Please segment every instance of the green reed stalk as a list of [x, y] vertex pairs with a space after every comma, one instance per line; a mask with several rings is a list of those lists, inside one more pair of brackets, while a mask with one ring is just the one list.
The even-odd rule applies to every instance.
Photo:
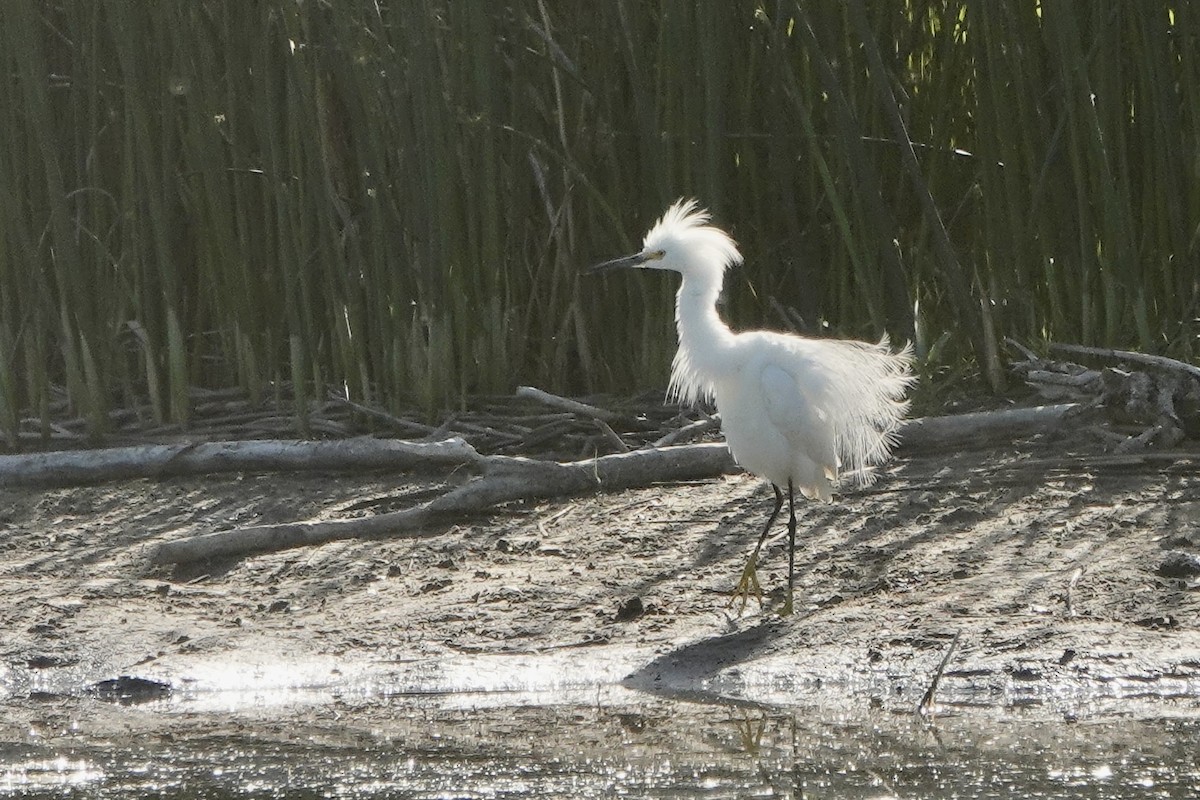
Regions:
[[724, 314], [738, 329], [771, 324], [782, 307], [809, 333], [907, 337], [919, 304], [921, 340], [960, 372], [971, 351], [960, 332], [978, 327], [1018, 338], [1105, 343], [1194, 357], [1200, 300], [1195, 268], [1200, 182], [1191, 168], [1200, 124], [1200, 13], [1180, 3], [1090, 4], [910, 0], [896, 5], [666, 0], [566, 6], [541, 0], [227, 4], [106, 2], [41, 4], [17, 0], [0, 34], [0, 430], [10, 445], [32, 426], [48, 432], [48, 412], [61, 391], [99, 435], [113, 405], [147, 401], [155, 418], [187, 425], [191, 386], [241, 386], [250, 396], [308, 405], [333, 390], [396, 410], [418, 404], [431, 414], [527, 382], [564, 392], [627, 391], [664, 384], [674, 346], [671, 281], [580, 277], [581, 266], [635, 249], [649, 223], [677, 196], [698, 196], [736, 236], [748, 262], [728, 275]]

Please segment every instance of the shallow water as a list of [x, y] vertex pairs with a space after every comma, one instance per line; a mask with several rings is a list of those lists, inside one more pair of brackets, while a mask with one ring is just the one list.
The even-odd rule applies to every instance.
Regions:
[[6, 673], [0, 705], [0, 795], [19, 797], [357, 798], [700, 797], [915, 798], [1124, 797], [1200, 797], [1200, 694], [1188, 679], [1133, 684], [1108, 678], [1085, 684], [1010, 681], [995, 686], [974, 676], [947, 676], [939, 693], [940, 711], [930, 718], [912, 710], [923, 682], [895, 672], [860, 673], [853, 681], [798, 680], [768, 659], [688, 680], [656, 668], [630, 674], [630, 661], [646, 662], [646, 655], [602, 647], [534, 654], [367, 662], [330, 658], [290, 662], [267, 658], [245, 663], [197, 659], [167, 679], [172, 688], [129, 700], [74, 688], [94, 680], [95, 664]]
[[323, 797], [343, 798], [714, 797], [1009, 798], [1014, 797], [1179, 798], [1200, 796], [1200, 722], [1191, 718], [1113, 718], [1077, 721], [1030, 716], [1018, 710], [952, 712], [930, 719], [846, 698], [845, 709], [683, 701], [612, 687], [557, 705], [551, 696], [515, 693], [367, 696], [351, 693], [314, 703], [273, 700], [229, 713], [213, 711], [214, 697], [183, 697], [124, 708], [83, 698], [47, 706], [46, 722], [0, 744], [0, 794], [33, 798], [187, 797], [192, 798]]

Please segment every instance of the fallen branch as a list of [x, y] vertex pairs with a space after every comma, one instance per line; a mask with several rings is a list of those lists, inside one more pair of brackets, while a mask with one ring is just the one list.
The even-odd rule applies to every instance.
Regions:
[[935, 707], [935, 696], [942, 677], [957, 646], [962, 630], [957, 630], [954, 635], [940, 663], [935, 672], [928, 688], [918, 705], [916, 710], [918, 714], [931, 713]]
[[376, 469], [442, 471], [482, 461], [483, 457], [470, 445], [458, 437], [429, 443], [360, 437], [349, 439], [322, 441], [264, 440], [148, 445], [95, 450], [81, 450], [0, 456], [0, 487], [28, 485], [73, 485], [120, 479], [204, 474], [235, 471]]
[[1153, 446], [1168, 448], [1173, 447], [1183, 440], [1185, 434], [1179, 427], [1166, 417], [1162, 417], [1156, 422], [1137, 435], [1131, 436], [1116, 444], [1112, 451], [1116, 454], [1126, 454], [1142, 452]]
[[381, 421], [409, 435], [423, 434], [435, 438], [438, 430], [432, 426], [404, 419], [380, 409], [360, 404], [350, 400], [335, 391], [330, 391], [327, 396], [329, 401], [333, 404], [343, 406], [359, 413]]
[[621, 419], [621, 415], [615, 412], [549, 393], [531, 386], [519, 386], [514, 393], [517, 397], [536, 401], [550, 407], [589, 417], [595, 418], [607, 422], [612, 422]]
[[1067, 585], [1065, 596], [1065, 609], [1068, 617], [1077, 617], [1078, 613], [1075, 607], [1074, 600], [1074, 591], [1085, 570], [1085, 567], [1078, 567], [1073, 573]]
[[674, 430], [653, 442], [651, 446], [658, 447], [673, 445], [677, 442], [711, 431], [718, 430], [720, 426], [719, 415], [713, 415], [688, 424]]
[[515, 393], [516, 397], [541, 403], [550, 407], [566, 411], [578, 416], [590, 418], [596, 422], [604, 439], [614, 444], [617, 450], [623, 452], [629, 449], [611, 426], [618, 425], [624, 430], [635, 431], [644, 431], [653, 430], [654, 426], [648, 423], [645, 419], [613, 411], [549, 393], [537, 388], [528, 386], [518, 386]]
[[1130, 351], [1061, 343], [1050, 343], [1049, 348], [1055, 351], [1080, 355], [1086, 355], [1114, 360], [1133, 362], [1187, 374], [1194, 378], [1200, 379], [1200, 367], [1166, 357]]
[[[412, 470], [443, 473], [461, 466], [483, 466], [489, 459], [458, 437], [436, 442], [418, 442], [362, 437], [324, 441], [286, 440], [261, 440], [133, 446], [98, 450], [77, 450], [0, 456], [0, 487], [43, 485], [74, 485], [111, 480], [205, 474], [235, 471], [337, 471], [371, 469]], [[968, 448], [999, 440], [1014, 440], [1060, 426], [1073, 404], [910, 420], [900, 428], [900, 453]], [[706, 448], [708, 444], [669, 448], [678, 458], [687, 460], [690, 447]], [[689, 433], [716, 426], [707, 420], [679, 429]], [[666, 481], [676, 479], [666, 474], [648, 479]], [[719, 468], [706, 477], [721, 473]]]
[[1200, 368], [1169, 358], [1128, 351], [1067, 344], [1050, 344], [1052, 350], [1104, 359], [1120, 363], [1092, 370], [1074, 363], [1044, 360], [1016, 343], [1009, 342], [1027, 355], [1027, 361], [1014, 363], [1011, 367], [1044, 397], [1059, 400], [1073, 400], [1080, 403], [1080, 416], [1092, 421], [1091, 433], [1111, 446], [1116, 453], [1140, 452], [1153, 448], [1171, 448], [1200, 429]]
[[214, 532], [162, 544], [152, 558], [157, 563], [180, 563], [318, 544], [341, 539], [377, 536], [411, 537], [437, 533], [420, 529], [439, 518], [477, 513], [506, 502], [568, 495], [600, 489], [616, 490], [666, 481], [694, 480], [737, 470], [723, 442], [682, 447], [635, 451], [565, 464], [502, 456], [482, 458], [483, 475], [431, 501], [409, 509], [360, 519], [262, 526]]
[[[160, 545], [153, 558], [156, 563], [180, 563], [318, 544], [335, 540], [378, 536], [405, 537], [432, 535], [438, 531], [424, 528], [441, 518], [475, 514], [507, 502], [565, 496], [599, 490], [612, 491], [661, 483], [711, 478], [738, 469], [723, 442], [641, 450], [567, 463], [503, 456], [477, 457], [484, 474], [435, 499], [415, 507], [368, 518], [262, 526], [208, 533]], [[1044, 430], [1058, 423], [1072, 406], [979, 413], [954, 417], [912, 420], [901, 429], [902, 449], [934, 449], [1008, 435]]]
[[898, 432], [900, 440], [897, 452], [904, 453], [939, 450], [948, 448], [967, 449], [999, 440], [1012, 441], [1053, 430], [1061, 426], [1072, 411], [1078, 408], [1077, 404], [1054, 405], [970, 413], [951, 416], [918, 418], [903, 423]]

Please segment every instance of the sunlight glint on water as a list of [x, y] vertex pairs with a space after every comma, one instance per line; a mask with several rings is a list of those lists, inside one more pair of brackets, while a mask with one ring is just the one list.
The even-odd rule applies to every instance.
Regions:
[[26, 790], [37, 788], [73, 787], [103, 781], [105, 777], [105, 773], [86, 760], [60, 756], [50, 759], [33, 759], [0, 766], [0, 793], [22, 793]]
[[[1123, 798], [1133, 795], [1166, 798], [1194, 797], [1200, 778], [1194, 755], [1200, 747], [1200, 724], [1193, 720], [1133, 720], [1069, 722], [1011, 714], [946, 714], [933, 721], [885, 710], [860, 712], [683, 702], [632, 693], [618, 703], [504, 705], [496, 698], [472, 708], [464, 696], [357, 696], [330, 699], [318, 707], [301, 703], [299, 711], [273, 706], [261, 712], [191, 714], [187, 704], [158, 703], [125, 709], [132, 728], [166, 725], [155, 734], [116, 741], [74, 733], [0, 746], [0, 796], [47, 798], [76, 794], [100, 798], [160, 796], [185, 787], [192, 798], [222, 798], [294, 794], [345, 798], [420, 797], [485, 797], [499, 800], [535, 796], [599, 798], [621, 795], [655, 798], [747, 796], [825, 798], [955, 797], [966, 798], [1048, 797]], [[96, 709], [78, 708], [84, 718]]]

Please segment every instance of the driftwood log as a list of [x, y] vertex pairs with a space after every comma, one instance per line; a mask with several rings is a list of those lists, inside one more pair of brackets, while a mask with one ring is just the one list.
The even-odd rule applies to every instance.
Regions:
[[[368, 518], [259, 526], [203, 534], [162, 544], [152, 556], [156, 563], [181, 563], [312, 545], [341, 539], [379, 536], [410, 537], [434, 534], [427, 526], [441, 519], [478, 513], [507, 502], [563, 496], [601, 490], [612, 491], [661, 483], [709, 478], [738, 469], [723, 442], [670, 447], [652, 448], [568, 463], [551, 462], [503, 456], [479, 456], [471, 462], [482, 469], [481, 475], [435, 499], [415, 507]], [[1059, 424], [1072, 407], [1067, 405], [912, 420], [901, 431], [903, 451], [934, 450], [1022, 436], [1047, 430]]]
[[969, 413], [957, 415], [921, 418], [905, 421], [898, 432], [900, 439], [897, 454], [909, 454], [951, 449], [968, 450], [1002, 441], [1010, 442], [1049, 432], [1061, 427], [1078, 407], [1075, 403], [1062, 404]]
[[1131, 362], [1188, 375], [1200, 380], [1200, 367], [1166, 357], [1132, 351], [1094, 347], [1064, 343], [1050, 343], [1049, 348], [1053, 351], [1094, 357], [1122, 362]]
[[[322, 441], [257, 439], [166, 444], [0, 456], [0, 487], [68, 485], [118, 479], [163, 477], [233, 471], [347, 471], [367, 469], [433, 472], [444, 475], [466, 467], [474, 476], [432, 501], [404, 510], [367, 518], [261, 526], [198, 535], [161, 544], [152, 557], [158, 563], [177, 563], [283, 549], [354, 537], [427, 535], [436, 531], [435, 520], [483, 512], [503, 503], [714, 477], [737, 468], [723, 443], [679, 444], [718, 428], [719, 414], [691, 422], [682, 414], [656, 425], [657, 412], [618, 413], [528, 387], [518, 388], [516, 401], [548, 407], [554, 412], [482, 420], [453, 415], [438, 429], [341, 400], [331, 405], [381, 419], [405, 435], [424, 435], [423, 442], [363, 436]], [[1117, 455], [1174, 445], [1200, 425], [1200, 368], [1159, 356], [1071, 345], [1051, 345], [1054, 350], [1120, 364], [1098, 368], [1044, 359], [1015, 341], [1006, 340], [1026, 357], [1011, 367], [1046, 398], [1059, 404], [911, 420], [900, 427], [898, 454], [972, 449], [1046, 433], [1068, 425], [1083, 427], [1101, 410], [1117, 422], [1098, 432], [1114, 443]], [[539, 459], [502, 454], [582, 432], [586, 435], [584, 454], [598, 449], [621, 452], [582, 460], [538, 450]], [[1121, 368], [1130, 363], [1146, 366], [1149, 373]], [[216, 403], [227, 417], [232, 410]]]
[[[20, 486], [62, 486], [134, 478], [153, 478], [237, 471], [337, 471], [375, 469], [445, 473], [462, 466], [481, 467], [490, 457], [495, 464], [500, 457], [483, 455], [457, 436], [433, 443], [359, 437], [350, 439], [325, 441], [289, 440], [262, 440], [145, 445], [93, 450], [77, 450], [0, 456], [0, 488]], [[1075, 405], [1065, 404], [909, 420], [900, 430], [900, 452], [910, 453], [951, 448], [966, 449], [997, 441], [1011, 441], [1053, 429], [1061, 424]], [[706, 454], [704, 447], [694, 451], [680, 445], [673, 459], [687, 460], [692, 452]], [[680, 429], [717, 429], [715, 417]], [[665, 472], [656, 479], [666, 481], [683, 479]], [[660, 441], [666, 444], [674, 440], [669, 434]], [[708, 455], [696, 456], [706, 463]]]
[[1189, 436], [1200, 434], [1200, 367], [1162, 356], [1127, 351], [1068, 344], [1049, 344], [1050, 351], [1086, 357], [1104, 365], [1096, 367], [1087, 367], [1068, 361], [1058, 361], [1042, 358], [1017, 342], [1007, 342], [1024, 354], [1026, 360], [1012, 363], [1012, 370], [1047, 400], [1077, 402], [1080, 427], [1103, 441], [1116, 453], [1133, 453], [1174, 447]]
[[458, 437], [429, 443], [358, 437], [350, 439], [325, 441], [265, 440], [146, 445], [94, 450], [77, 450], [0, 456], [0, 487], [27, 485], [70, 485], [120, 479], [190, 475], [236, 471], [284, 471], [288, 470], [329, 471], [382, 468], [400, 471], [448, 471], [458, 466], [475, 464], [484, 458], [472, 446]]
[[709, 443], [672, 448], [642, 450], [563, 464], [515, 457], [494, 456], [482, 458], [483, 474], [440, 497], [415, 507], [362, 519], [260, 526], [209, 533], [162, 544], [152, 557], [156, 563], [179, 563], [317, 544], [340, 539], [385, 535], [399, 537], [424, 535], [422, 527], [441, 518], [477, 513], [506, 502], [561, 496], [602, 489], [616, 490], [660, 482], [705, 478], [737, 469], [724, 443]]

